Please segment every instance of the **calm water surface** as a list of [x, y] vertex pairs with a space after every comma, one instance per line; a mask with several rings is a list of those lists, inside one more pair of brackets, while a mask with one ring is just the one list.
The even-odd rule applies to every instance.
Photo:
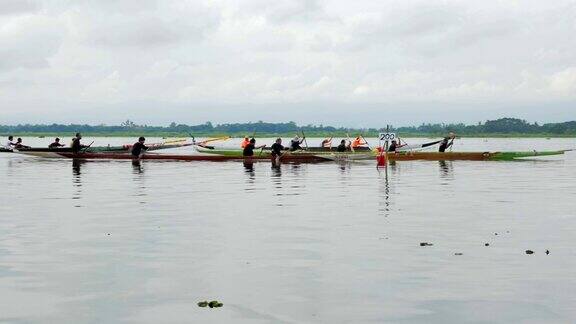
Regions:
[[[563, 156], [534, 161], [510, 162], [399, 162], [384, 171], [375, 169], [375, 161], [347, 164], [284, 165], [275, 170], [266, 162], [247, 169], [241, 162], [143, 162], [139, 167], [125, 161], [72, 163], [68, 160], [46, 160], [6, 154], [0, 156], [0, 323], [471, 323], [575, 323], [576, 314], [576, 153], [570, 152]], [[514, 150], [575, 148], [575, 139], [468, 139], [459, 141], [454, 150]], [[218, 309], [198, 308], [198, 300], [221, 300], [225, 307]], [[98, 139], [96, 144], [123, 143], [127, 139]], [[28, 143], [44, 145], [47, 139], [26, 139]], [[420, 242], [431, 242], [434, 246], [421, 247]], [[186, 148], [174, 151], [190, 153]], [[526, 255], [528, 248], [536, 253]]]

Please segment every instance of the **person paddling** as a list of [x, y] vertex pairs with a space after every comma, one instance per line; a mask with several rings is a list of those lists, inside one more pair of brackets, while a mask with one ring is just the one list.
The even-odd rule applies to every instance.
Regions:
[[83, 145], [82, 146], [81, 141], [82, 137], [80, 133], [76, 133], [75, 137], [72, 139], [71, 148], [73, 153], [76, 154], [80, 152], [83, 148], [87, 148], [89, 146]]
[[53, 149], [61, 147], [64, 147], [65, 145], [60, 143], [60, 138], [55, 138], [54, 142], [49, 145], [48, 147], [49, 149]]
[[14, 147], [15, 149], [30, 148], [30, 146], [27, 146], [22, 143], [22, 138], [18, 138], [16, 144], [15, 142]]
[[280, 161], [280, 159], [283, 155], [283, 151], [287, 150], [286, 149], [282, 144], [282, 142], [281, 138], [277, 138], [274, 144], [272, 144], [271, 149], [271, 154], [272, 160], [274, 164], [278, 164]]
[[303, 148], [301, 146], [305, 138], [300, 139], [298, 135], [297, 135], [291, 140], [290, 147], [290, 151], [292, 151], [303, 150]]
[[357, 136], [355, 140], [352, 142], [351, 147], [355, 149], [362, 147], [367, 144], [362, 138], [361, 136]]
[[388, 152], [395, 152], [400, 148], [407, 145], [408, 144], [401, 144], [400, 138], [398, 138], [398, 141], [394, 140], [392, 140], [390, 145], [388, 149]]
[[257, 147], [255, 146], [256, 142], [257, 141], [253, 138], [249, 141], [248, 145], [245, 146], [243, 150], [243, 156], [246, 157], [252, 157], [254, 154], [254, 150], [257, 149], [261, 149], [265, 147], [267, 145], [262, 145]]
[[332, 141], [333, 137], [328, 138], [324, 139], [321, 143], [321, 147], [324, 148], [331, 148], [332, 146]]
[[8, 139], [4, 146], [5, 149], [10, 151], [14, 149], [15, 145], [15, 143], [13, 141], [13, 136], [11, 135], [7, 137], [9, 138]]
[[139, 137], [138, 142], [134, 143], [132, 146], [131, 153], [133, 158], [137, 159], [141, 157], [141, 155], [149, 148], [144, 144], [145, 142], [145, 137]]
[[346, 144], [346, 140], [342, 139], [340, 143], [337, 148], [337, 152], [345, 152], [349, 149], [349, 145]]
[[448, 136], [444, 137], [444, 139], [440, 142], [439, 151], [440, 152], [445, 152], [446, 150], [447, 149], [453, 145], [454, 140], [456, 136], [455, 133], [451, 132], [450, 132]]
[[248, 137], [249, 136], [245, 136], [243, 140], [240, 145], [242, 149], [243, 149], [250, 144], [250, 141]]

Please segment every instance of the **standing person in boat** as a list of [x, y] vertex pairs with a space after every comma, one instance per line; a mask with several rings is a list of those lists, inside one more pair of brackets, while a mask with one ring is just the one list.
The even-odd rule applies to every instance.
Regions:
[[368, 144], [363, 140], [361, 136], [357, 136], [354, 141], [352, 141], [351, 147], [355, 149], [357, 149], [361, 147], [363, 147]]
[[440, 152], [445, 152], [446, 150], [447, 149], [453, 145], [454, 140], [456, 136], [454, 132], [450, 132], [448, 136], [444, 137], [444, 139], [440, 142], [439, 151]]
[[266, 145], [262, 145], [257, 147], [255, 146], [256, 142], [257, 141], [253, 138], [249, 141], [248, 145], [245, 146], [243, 150], [243, 156], [246, 157], [252, 157], [254, 154], [254, 150], [257, 149], [261, 149], [265, 147], [266, 147]]
[[19, 149], [26, 148], [30, 148], [30, 146], [27, 146], [22, 143], [23, 142], [22, 138], [18, 138], [16, 143], [14, 144], [14, 148]]
[[61, 147], [64, 147], [65, 145], [60, 143], [60, 138], [55, 138], [54, 142], [49, 145], [48, 147], [49, 149], [53, 149]]
[[9, 138], [8, 139], [4, 146], [5, 149], [8, 150], [13, 150], [15, 146], [15, 143], [13, 141], [13, 136], [11, 135], [7, 137]]
[[139, 159], [148, 148], [144, 143], [145, 143], [145, 137], [139, 137], [138, 142], [134, 143], [131, 150], [132, 157], [135, 159]]
[[81, 141], [82, 137], [80, 133], [76, 133], [75, 137], [72, 139], [71, 148], [73, 153], [76, 154], [80, 152], [82, 148], [86, 148], [89, 146], [83, 145], [82, 146]]
[[303, 148], [301, 146], [305, 139], [305, 137], [304, 136], [301, 140], [297, 134], [291, 141], [290, 146], [290, 151], [292, 151], [303, 150]]
[[337, 148], [337, 152], [341, 152], [340, 153], [348, 151], [349, 147], [349, 145], [347, 145], [346, 140], [342, 139], [340, 143]]
[[321, 148], [331, 148], [332, 146], [332, 141], [333, 137], [328, 138], [324, 139], [321, 143]]
[[281, 138], [277, 138], [274, 144], [272, 144], [271, 149], [271, 154], [273, 165], [278, 165], [280, 162], [280, 158], [284, 155], [283, 151], [287, 150], [286, 149], [282, 144], [282, 142]]
[[243, 140], [240, 145], [242, 149], [243, 149], [250, 144], [250, 138], [249, 140], [248, 136], [245, 136]]

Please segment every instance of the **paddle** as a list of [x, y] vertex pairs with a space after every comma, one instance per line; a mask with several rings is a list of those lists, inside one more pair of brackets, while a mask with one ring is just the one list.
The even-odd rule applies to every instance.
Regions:
[[452, 138], [452, 139], [449, 146], [450, 148], [450, 152], [452, 152], [453, 144], [456, 137]]
[[304, 133], [303, 129], [301, 129], [301, 132], [303, 136], [303, 140], [305, 144], [306, 148], [306, 150], [308, 150], [308, 146], [305, 134]]
[[277, 159], [278, 162], [280, 162], [283, 157], [291, 154], [292, 153], [288, 150], [285, 151], [285, 152], [280, 155]]
[[263, 153], [263, 149], [264, 149], [266, 145], [263, 145], [261, 148], [258, 156], [261, 157], [262, 153]]
[[84, 153], [88, 150], [87, 149], [91, 147], [94, 142], [93, 140], [88, 146], [86, 146], [82, 152], [83, 153]]
[[360, 135], [370, 150], [372, 150], [369, 144], [368, 143], [368, 142], [363, 135]]
[[346, 133], [347, 138], [350, 146], [351, 151], [354, 153], [355, 151], [353, 145], [352, 147], [352, 143], [351, 141], [348, 133]]

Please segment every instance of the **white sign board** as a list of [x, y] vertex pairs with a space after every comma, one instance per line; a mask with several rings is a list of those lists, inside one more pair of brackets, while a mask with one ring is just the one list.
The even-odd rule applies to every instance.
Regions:
[[396, 139], [396, 134], [394, 133], [380, 133], [379, 136], [379, 140], [382, 141], [391, 141]]

